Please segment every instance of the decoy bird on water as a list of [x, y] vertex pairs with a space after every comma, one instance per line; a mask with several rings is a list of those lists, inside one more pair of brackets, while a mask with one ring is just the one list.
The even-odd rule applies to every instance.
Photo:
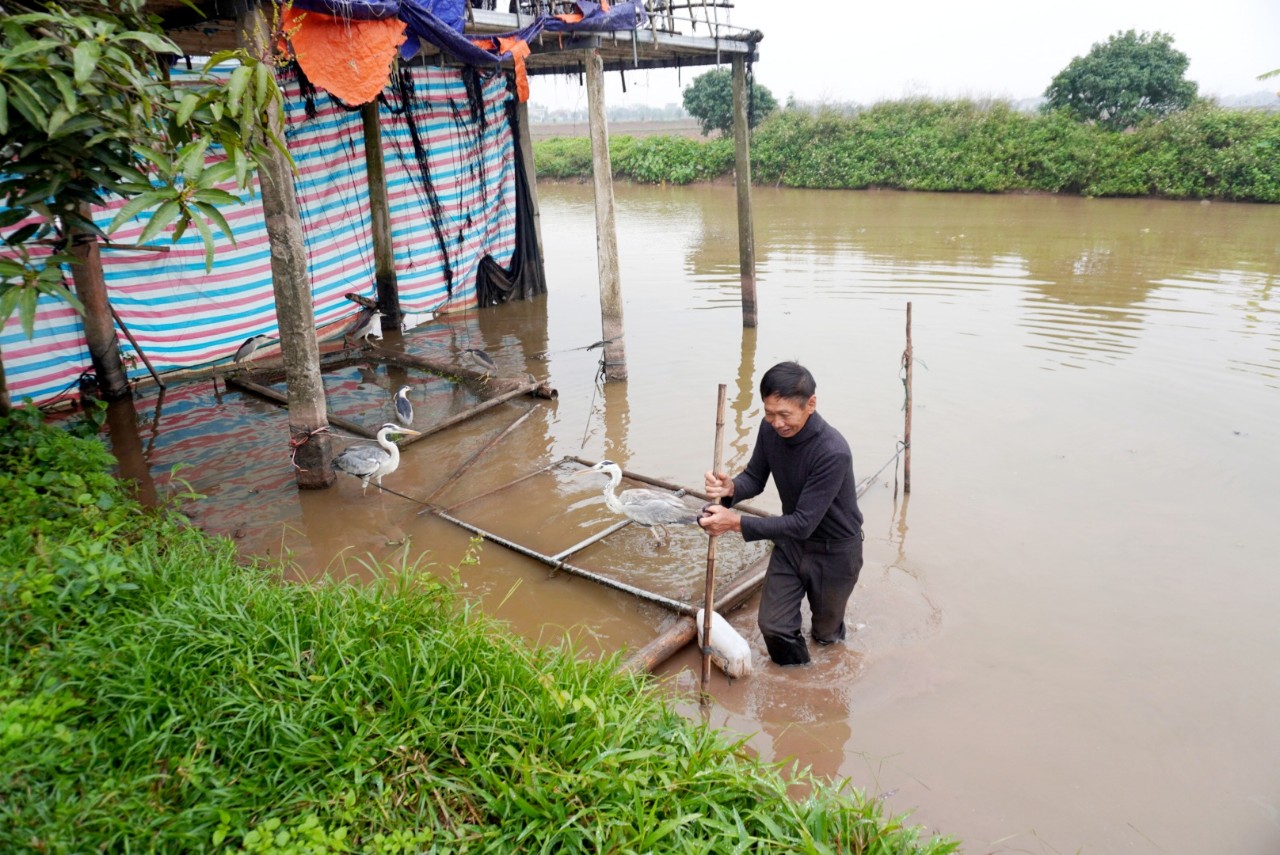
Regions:
[[666, 541], [665, 524], [691, 524], [696, 522], [700, 511], [687, 505], [678, 497], [672, 493], [642, 488], [625, 490], [620, 495], [615, 492], [622, 479], [622, 470], [615, 462], [603, 460], [589, 468], [579, 471], [576, 475], [598, 472], [608, 475], [610, 480], [603, 491], [607, 507], [614, 512], [626, 516], [635, 522], [654, 530], [654, 535], [660, 545]]
[[490, 374], [496, 372], [497, 366], [493, 359], [483, 350], [475, 348], [467, 348], [461, 351], [464, 355], [468, 356], [479, 366], [483, 369], [486, 374]]
[[369, 482], [372, 478], [380, 489], [382, 477], [395, 471], [398, 467], [400, 460], [400, 452], [398, 446], [389, 439], [393, 434], [418, 435], [417, 431], [391, 423], [385, 423], [377, 432], [377, 446], [364, 444], [349, 446], [333, 460], [334, 468], [360, 478], [362, 482], [362, 496], [366, 493]]
[[354, 341], [366, 340], [370, 337], [381, 339], [379, 322], [383, 314], [376, 309], [362, 308], [343, 336], [345, 338]]
[[405, 385], [400, 388], [396, 393], [394, 399], [395, 410], [397, 419], [404, 425], [411, 425], [413, 420], [413, 407], [407, 396], [412, 387]]
[[265, 335], [255, 335], [245, 340], [236, 351], [233, 357], [234, 363], [240, 363], [246, 359], [250, 359], [256, 350], [263, 345], [272, 341], [272, 337]]

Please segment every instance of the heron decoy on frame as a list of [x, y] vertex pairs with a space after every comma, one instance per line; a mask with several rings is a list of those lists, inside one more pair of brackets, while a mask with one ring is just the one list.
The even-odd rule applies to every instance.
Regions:
[[378, 309], [362, 308], [352, 323], [343, 334], [343, 338], [355, 341], [367, 341], [369, 337], [381, 339], [379, 322], [383, 314]]
[[400, 388], [396, 393], [394, 397], [394, 405], [397, 420], [403, 425], [408, 426], [412, 424], [413, 420], [413, 407], [411, 402], [408, 398], [408, 394], [411, 390], [411, 386], [405, 385]]
[[469, 357], [487, 374], [491, 374], [496, 372], [497, 366], [495, 361], [484, 350], [476, 348], [467, 348], [461, 351], [462, 354]]
[[378, 431], [376, 437], [377, 446], [365, 444], [349, 446], [334, 459], [333, 464], [335, 469], [359, 478], [362, 483], [362, 495], [365, 495], [369, 481], [373, 479], [381, 490], [383, 476], [393, 473], [399, 467], [400, 453], [398, 446], [389, 438], [393, 435], [419, 435], [417, 431], [391, 423], [385, 423]]
[[269, 336], [260, 334], [252, 336], [245, 340], [238, 348], [233, 357], [233, 363], [240, 363], [246, 360], [250, 360], [254, 353], [263, 345], [274, 340]]
[[593, 472], [599, 472], [608, 476], [610, 480], [603, 489], [606, 505], [611, 511], [625, 516], [635, 522], [652, 530], [660, 546], [666, 541], [665, 524], [694, 524], [697, 520], [701, 510], [687, 505], [678, 497], [672, 493], [643, 488], [629, 489], [619, 494], [615, 492], [623, 477], [621, 467], [609, 460], [603, 460], [593, 466], [576, 473], [574, 477]]

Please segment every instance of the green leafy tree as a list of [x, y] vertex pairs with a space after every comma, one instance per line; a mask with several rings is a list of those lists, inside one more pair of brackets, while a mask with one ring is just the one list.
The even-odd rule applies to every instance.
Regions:
[[[686, 111], [700, 121], [703, 135], [709, 135], [714, 129], [727, 133], [732, 132], [733, 118], [732, 71], [727, 68], [720, 68], [705, 73], [695, 78], [683, 93], [683, 104]], [[777, 109], [777, 102], [769, 89], [752, 81], [750, 88], [749, 112], [751, 127], [755, 127], [766, 116]]]
[[[113, 231], [141, 212], [153, 212], [138, 241], [144, 244], [168, 228], [174, 241], [193, 225], [204, 239], [207, 266], [213, 266], [213, 226], [235, 239], [218, 206], [240, 202], [239, 197], [217, 186], [233, 179], [240, 188], [248, 187], [259, 156], [273, 145], [284, 149], [271, 124], [282, 115], [282, 101], [271, 66], [237, 50], [213, 56], [197, 82], [171, 83], [168, 73], [171, 58], [182, 51], [161, 32], [141, 0], [6, 0], [0, 26], [0, 261], [0, 324], [18, 310], [28, 337], [32, 336], [36, 302], [40, 294], [53, 294], [80, 306], [63, 282], [61, 266], [76, 261], [69, 247], [106, 238], [91, 214], [110, 192], [129, 199], [106, 231]], [[228, 79], [213, 79], [208, 70], [231, 59], [240, 62]], [[210, 168], [205, 156], [216, 143], [226, 158]]]
[[1064, 110], [1081, 121], [1094, 121], [1105, 127], [1120, 130], [1134, 125], [1146, 118], [1163, 116], [1189, 107], [1196, 99], [1197, 85], [1183, 78], [1189, 63], [1187, 56], [1173, 47], [1173, 36], [1163, 33], [1138, 33], [1131, 30], [1111, 36], [1105, 43], [1095, 43], [1087, 56], [1074, 58], [1054, 79], [1045, 92], [1045, 110]]

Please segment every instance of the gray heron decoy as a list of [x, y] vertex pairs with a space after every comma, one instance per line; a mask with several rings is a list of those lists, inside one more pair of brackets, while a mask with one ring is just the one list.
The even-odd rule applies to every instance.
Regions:
[[364, 340], [367, 342], [368, 337], [381, 338], [379, 322], [383, 314], [378, 309], [362, 308], [342, 337], [355, 341]]
[[394, 397], [394, 403], [396, 418], [405, 426], [411, 425], [413, 420], [413, 407], [408, 397], [411, 387], [407, 385], [400, 388], [396, 393]]
[[615, 492], [622, 479], [622, 470], [617, 464], [609, 460], [603, 460], [593, 466], [576, 473], [575, 477], [592, 472], [598, 472], [608, 475], [610, 480], [603, 491], [607, 507], [614, 512], [625, 516], [637, 523], [654, 530], [654, 535], [660, 545], [665, 541], [666, 533], [664, 526], [670, 524], [692, 524], [697, 521], [700, 511], [687, 505], [673, 493], [643, 488], [629, 489], [619, 494]]
[[464, 355], [468, 356], [489, 375], [496, 372], [497, 366], [494, 360], [483, 350], [476, 348], [467, 348], [461, 351]]
[[257, 349], [263, 345], [273, 340], [270, 336], [264, 335], [254, 335], [245, 340], [238, 348], [233, 357], [233, 362], [238, 363], [250, 359]]
[[398, 446], [388, 438], [393, 434], [418, 435], [417, 431], [391, 423], [386, 423], [378, 430], [376, 438], [377, 446], [365, 444], [349, 446], [333, 460], [333, 465], [336, 470], [350, 474], [362, 480], [362, 496], [366, 493], [369, 480], [373, 479], [380, 489], [382, 477], [395, 471], [398, 467], [400, 460], [400, 452]]

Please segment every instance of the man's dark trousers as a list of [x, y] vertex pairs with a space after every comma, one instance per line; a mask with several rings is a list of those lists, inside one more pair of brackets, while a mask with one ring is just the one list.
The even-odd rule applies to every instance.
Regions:
[[858, 537], [835, 541], [778, 539], [775, 543], [764, 583], [758, 620], [771, 660], [780, 665], [804, 664], [811, 660], [801, 629], [801, 602], [807, 594], [812, 614], [812, 635], [817, 642], [827, 644], [845, 638], [844, 613], [863, 564], [861, 531]]

